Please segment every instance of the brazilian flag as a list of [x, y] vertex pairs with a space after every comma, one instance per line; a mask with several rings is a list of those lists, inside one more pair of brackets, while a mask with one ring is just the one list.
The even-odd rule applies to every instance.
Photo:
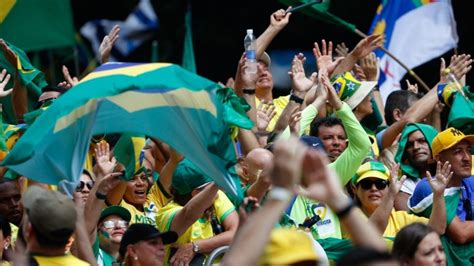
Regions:
[[79, 179], [92, 135], [116, 133], [129, 133], [136, 136], [143, 135], [157, 138], [169, 144], [209, 176], [230, 195], [238, 198], [242, 196], [238, 178], [235, 174], [236, 155], [229, 133], [229, 124], [225, 120], [225, 106], [215, 92], [219, 89], [217, 84], [182, 68], [176, 65], [165, 63], [139, 64], [135, 63], [109, 63], [101, 66], [81, 80], [80, 83], [59, 98], [33, 123], [19, 140], [4, 160], [3, 165], [35, 181], [72, 188]]

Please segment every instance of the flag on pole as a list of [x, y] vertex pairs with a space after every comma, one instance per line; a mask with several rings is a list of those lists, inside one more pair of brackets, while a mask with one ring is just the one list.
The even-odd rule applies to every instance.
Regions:
[[[411, 69], [416, 67], [436, 57], [441, 55], [457, 46], [458, 38], [453, 12], [450, 0], [383, 0], [378, 8], [370, 29], [370, 34], [384, 34], [385, 38], [385, 46], [392, 54], [403, 62]], [[385, 100], [391, 91], [400, 89], [400, 81], [406, 73], [406, 70], [380, 49], [376, 49], [376, 54], [381, 59], [380, 63], [381, 73], [379, 81], [381, 96]]]
[[234, 170], [236, 155], [230, 136], [229, 124], [227, 116], [232, 114], [226, 111], [221, 96], [217, 95], [218, 85], [215, 83], [173, 64], [160, 63], [146, 64], [122, 63], [109, 63], [101, 66], [85, 77], [75, 86], [59, 98], [44, 111], [18, 141], [3, 162], [2, 165], [22, 175], [39, 182], [59, 185], [61, 187], [70, 188], [78, 182], [89, 147], [91, 137], [98, 134], [119, 133], [129, 133], [148, 136], [160, 139], [174, 148], [207, 174], [232, 197], [236, 200], [242, 197], [239, 179]]

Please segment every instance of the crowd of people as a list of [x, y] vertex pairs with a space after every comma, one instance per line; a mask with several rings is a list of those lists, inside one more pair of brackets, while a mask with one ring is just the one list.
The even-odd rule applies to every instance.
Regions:
[[[324, 40], [314, 43], [313, 52], [318, 66], [314, 73], [305, 73], [303, 53], [294, 56], [289, 74], [292, 81], [291, 94], [274, 99], [270, 56], [264, 51], [289, 22], [291, 14], [281, 9], [271, 14], [269, 27], [257, 38], [258, 73], [249, 73], [245, 53], [239, 60], [236, 73], [225, 85], [240, 97], [254, 126], [250, 129], [238, 128], [238, 133], [232, 136], [236, 149], [236, 170], [245, 196], [241, 202], [234, 201], [207, 174], [166, 143], [155, 138], [129, 133], [93, 136], [83, 171], [72, 199], [55, 186], [36, 182], [2, 167], [0, 182], [0, 265], [174, 265], [379, 265], [463, 265], [474, 262], [474, 169], [472, 165], [473, 135], [469, 135], [474, 115], [458, 128], [448, 127], [440, 116], [443, 109], [454, 111], [456, 102], [448, 101], [449, 97], [462, 97], [472, 102], [474, 93], [464, 84], [463, 93], [451, 87], [444, 73], [450, 72], [462, 83], [472, 67], [470, 55], [454, 55], [448, 64], [441, 60], [439, 84], [422, 94], [416, 85], [409, 84], [408, 90], [393, 90], [384, 103], [377, 88], [379, 65], [373, 51], [383, 45], [383, 36], [374, 35], [364, 38], [351, 50]], [[13, 94], [12, 103], [20, 126], [28, 116], [25, 97], [17, 73], [0, 72], [0, 98]], [[38, 110], [44, 110], [80, 81], [63, 68], [65, 80], [57, 86], [46, 86], [38, 100]], [[106, 64], [120, 29], [116, 26], [100, 45], [102, 63]], [[20, 130], [5, 135], [10, 125], [3, 125], [6, 146], [10, 151], [25, 130]], [[12, 54], [6, 42], [1, 41], [1, 52], [11, 58]], [[16, 85], [11, 91], [4, 88], [11, 78]], [[150, 117], [150, 123], [156, 123], [157, 118]]]

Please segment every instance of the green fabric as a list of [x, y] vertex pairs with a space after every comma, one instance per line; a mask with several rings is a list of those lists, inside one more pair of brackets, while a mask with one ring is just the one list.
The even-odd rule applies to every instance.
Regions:
[[128, 133], [124, 133], [117, 142], [113, 150], [114, 155], [117, 161], [118, 162], [125, 166], [125, 177], [121, 177], [127, 180], [131, 180], [136, 175], [144, 171], [143, 161], [143, 150], [146, 144], [145, 136], [138, 136]]
[[229, 88], [222, 87], [217, 89], [216, 96], [219, 101], [223, 103], [224, 109], [224, 121], [231, 126], [249, 129], [253, 128], [253, 123], [246, 113], [251, 109], [250, 105], [246, 101], [246, 100], [236, 95], [233, 89]]
[[3, 120], [1, 112], [2, 113], [3, 113], [2, 109], [2, 105], [0, 104], [0, 131], [1, 129], [0, 136], [0, 160], [3, 160], [6, 156], [8, 154], [9, 150], [6, 143], [6, 139], [3, 128]]
[[[17, 47], [7, 42], [6, 42], [9, 48], [13, 51], [17, 58], [17, 62], [13, 64], [6, 58], [4, 53], [0, 51], [0, 68], [6, 69], [11, 76], [11, 78], [6, 87], [8, 89], [13, 87], [16, 73], [18, 69], [18, 76], [17, 78], [20, 82], [28, 91], [28, 110], [34, 110], [36, 107], [38, 98], [41, 93], [41, 89], [47, 85], [44, 74], [33, 66], [30, 62], [25, 52]], [[13, 108], [12, 98], [10, 94], [9, 96], [1, 98], [0, 101], [3, 107], [3, 122], [10, 124], [17, 124], [17, 120], [14, 114]]]
[[[334, 15], [328, 11], [330, 3], [330, 1], [324, 1], [320, 4], [316, 4], [306, 8], [302, 9], [301, 12], [307, 15], [317, 19], [323, 22], [329, 23], [335, 25], [340, 26], [349, 30], [350, 31], [355, 32], [356, 26], [343, 20], [340, 18]], [[295, 7], [301, 4], [306, 3], [313, 0], [278, 0], [282, 3], [291, 6]]]
[[349, 239], [327, 238], [325, 239], [319, 239], [317, 240], [322, 247], [325, 251], [327, 256], [330, 261], [337, 261], [348, 252], [352, 249], [353, 245], [352, 246], [352, 241]]
[[342, 101], [345, 101], [353, 96], [360, 87], [361, 87], [362, 83], [355, 78], [350, 72], [346, 72], [341, 74], [335, 76], [335, 77], [331, 78], [331, 82], [339, 97]]
[[213, 180], [207, 176], [192, 163], [189, 160], [185, 159], [179, 163], [176, 167], [175, 171], [173, 173], [172, 182], [172, 186], [176, 193], [180, 195], [185, 195], [190, 193], [196, 188], [208, 182], [210, 182]]
[[449, 115], [447, 124], [447, 128], [452, 127], [456, 128], [462, 131], [466, 135], [470, 134], [474, 134], [474, 93], [470, 91], [469, 87], [467, 85], [464, 89], [465, 94], [467, 98], [465, 98], [459, 93], [455, 93], [453, 103]]
[[33, 51], [56, 48], [74, 45], [75, 40], [74, 36], [75, 32], [73, 24], [72, 13], [70, 1], [58, 0], [49, 0], [35, 1], [17, 0], [7, 14], [3, 21], [0, 17], [0, 37], [27, 51]]
[[436, 129], [432, 126], [420, 123], [410, 123], [405, 126], [402, 132], [400, 137], [399, 144], [395, 157], [395, 161], [400, 164], [401, 169], [403, 174], [407, 175], [407, 177], [416, 180], [420, 178], [419, 174], [417, 169], [416, 169], [410, 164], [408, 162], [404, 156], [406, 144], [407, 144], [409, 135], [415, 131], [420, 130], [423, 134], [429, 146], [431, 152], [431, 143], [434, 138], [438, 133]]
[[375, 132], [379, 126], [383, 123], [383, 118], [376, 102], [374, 98], [375, 97], [371, 97], [371, 103], [373, 111], [372, 114], [369, 115], [362, 119], [361, 124], [372, 131]]
[[31, 179], [39, 182], [59, 185], [72, 194], [81, 174], [92, 135], [129, 132], [138, 135], [150, 136], [166, 142], [201, 169], [205, 169], [207, 174], [234, 199], [242, 200], [242, 195], [239, 179], [235, 172], [236, 156], [232, 140], [228, 134], [229, 126], [224, 120], [224, 106], [216, 97], [217, 84], [209, 80], [185, 70], [178, 65], [163, 63], [148, 64], [126, 63], [109, 63], [101, 66], [81, 80], [81, 82], [59, 98], [37, 119], [19, 140], [2, 164]]
[[93, 253], [97, 261], [98, 260], [100, 255], [102, 257], [100, 258], [103, 263], [102, 265], [107, 266], [112, 266], [113, 263], [116, 262], [116, 259], [112, 256], [100, 248], [99, 237], [97, 236], [92, 246]]
[[458, 244], [450, 239], [444, 234], [441, 238], [442, 245], [443, 245], [446, 258], [446, 265], [450, 266], [465, 265], [472, 265], [472, 261], [470, 259], [474, 259], [474, 241], [469, 242], [464, 244]]
[[189, 1], [188, 9], [187, 9], [185, 17], [185, 32], [183, 49], [182, 64], [183, 68], [184, 68], [190, 71], [190, 72], [197, 73], [193, 46], [192, 29], [192, 17], [191, 1]]

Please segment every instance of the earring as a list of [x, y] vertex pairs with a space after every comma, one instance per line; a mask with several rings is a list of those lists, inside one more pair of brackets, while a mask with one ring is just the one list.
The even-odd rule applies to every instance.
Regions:
[[135, 255], [134, 260], [137, 261], [138, 259], [137, 255], [136, 257]]

